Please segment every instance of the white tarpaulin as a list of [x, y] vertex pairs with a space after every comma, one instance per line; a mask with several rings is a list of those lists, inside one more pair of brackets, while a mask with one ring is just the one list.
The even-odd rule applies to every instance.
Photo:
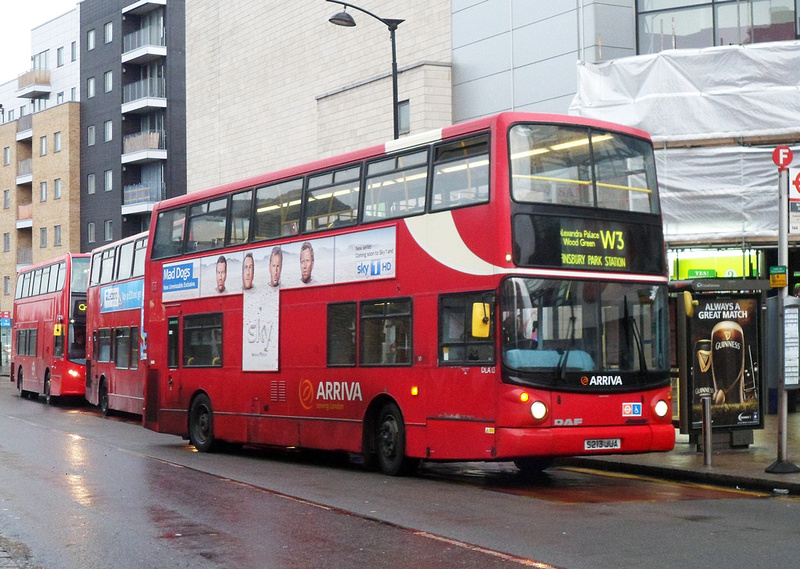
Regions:
[[629, 57], [596, 64], [578, 63], [578, 91], [570, 106], [570, 113], [633, 126], [649, 132], [655, 141], [694, 141], [708, 139], [761, 136], [800, 132], [800, 41], [752, 44], [745, 46], [724, 46], [701, 49], [671, 50], [649, 55]]
[[[709, 242], [753, 240], [775, 241], [778, 233], [778, 177], [777, 168], [772, 161], [772, 148], [722, 147], [681, 148], [656, 151], [656, 162], [663, 214], [665, 236], [668, 242]], [[800, 147], [792, 147], [794, 154], [800, 153]]]
[[667, 242], [705, 242], [778, 239], [777, 169], [771, 158], [773, 147], [713, 146], [686, 148], [665, 148], [666, 143], [687, 142], [698, 144], [707, 141], [765, 136], [776, 137], [800, 132], [800, 41], [706, 48], [701, 50], [672, 50], [650, 55], [625, 58], [597, 64], [578, 63], [578, 91], [570, 107], [571, 114], [619, 123], [648, 131], [654, 139]]

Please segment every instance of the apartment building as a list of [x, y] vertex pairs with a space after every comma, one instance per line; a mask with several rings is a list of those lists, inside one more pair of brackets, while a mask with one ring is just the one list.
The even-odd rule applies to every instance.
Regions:
[[104, 243], [147, 229], [153, 203], [186, 192], [185, 144], [184, 35], [184, 0], [85, 0], [80, 5], [81, 89], [81, 250], [86, 251]]
[[[0, 193], [3, 197], [0, 212], [0, 232], [2, 236], [2, 249], [0, 253], [0, 312], [10, 313], [12, 309], [17, 269], [80, 248], [80, 162], [79, 53], [77, 37], [78, 13], [77, 8], [31, 30], [31, 69], [0, 85]], [[8, 320], [3, 318], [0, 322], [0, 340], [5, 351], [10, 344]]]

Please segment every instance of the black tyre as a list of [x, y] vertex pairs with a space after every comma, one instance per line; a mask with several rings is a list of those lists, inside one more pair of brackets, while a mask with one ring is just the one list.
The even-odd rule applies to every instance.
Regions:
[[553, 461], [551, 458], [526, 457], [514, 460], [515, 466], [520, 470], [520, 474], [524, 477], [533, 479], [542, 477], [544, 471], [552, 465]]
[[213, 412], [210, 400], [206, 394], [201, 394], [193, 399], [189, 411], [189, 422], [188, 426], [190, 443], [194, 445], [199, 452], [211, 452], [218, 446], [215, 440], [213, 430]]
[[378, 416], [375, 435], [375, 445], [377, 464], [382, 472], [391, 476], [403, 475], [414, 471], [419, 464], [419, 460], [409, 458], [405, 455], [406, 437], [404, 423], [400, 410], [395, 403], [387, 403], [381, 410]]
[[55, 402], [55, 397], [51, 395], [51, 380], [50, 376], [49, 371], [45, 373], [44, 391], [45, 399], [46, 404], [50, 405], [54, 405], [56, 401]]
[[109, 406], [109, 397], [107, 385], [105, 379], [102, 379], [98, 391], [98, 402], [99, 408], [101, 412], [104, 416], [108, 416], [110, 411]]

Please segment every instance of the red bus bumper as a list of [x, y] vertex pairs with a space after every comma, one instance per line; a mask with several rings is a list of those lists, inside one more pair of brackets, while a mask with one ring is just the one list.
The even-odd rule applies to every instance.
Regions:
[[[645, 425], [539, 428], [498, 428], [496, 432], [496, 459], [532, 457], [618, 454], [673, 450], [675, 442], [675, 428], [670, 424]], [[619, 440], [619, 448], [605, 448], [595, 441], [605, 441], [609, 442]]]

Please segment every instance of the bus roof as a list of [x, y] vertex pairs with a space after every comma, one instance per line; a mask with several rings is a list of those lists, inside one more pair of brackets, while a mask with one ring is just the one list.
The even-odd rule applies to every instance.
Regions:
[[505, 112], [464, 122], [387, 142], [382, 144], [297, 165], [287, 168], [228, 183], [164, 200], [157, 205], [156, 209], [164, 209], [201, 200], [229, 192], [250, 187], [258, 187], [275, 181], [293, 178], [315, 172], [322, 171], [344, 164], [379, 156], [450, 138], [454, 138], [490, 128], [505, 130], [510, 125], [517, 122], [538, 122], [593, 127], [622, 133], [651, 141], [650, 135], [644, 131], [622, 125], [585, 117], [557, 114], [514, 112]]

